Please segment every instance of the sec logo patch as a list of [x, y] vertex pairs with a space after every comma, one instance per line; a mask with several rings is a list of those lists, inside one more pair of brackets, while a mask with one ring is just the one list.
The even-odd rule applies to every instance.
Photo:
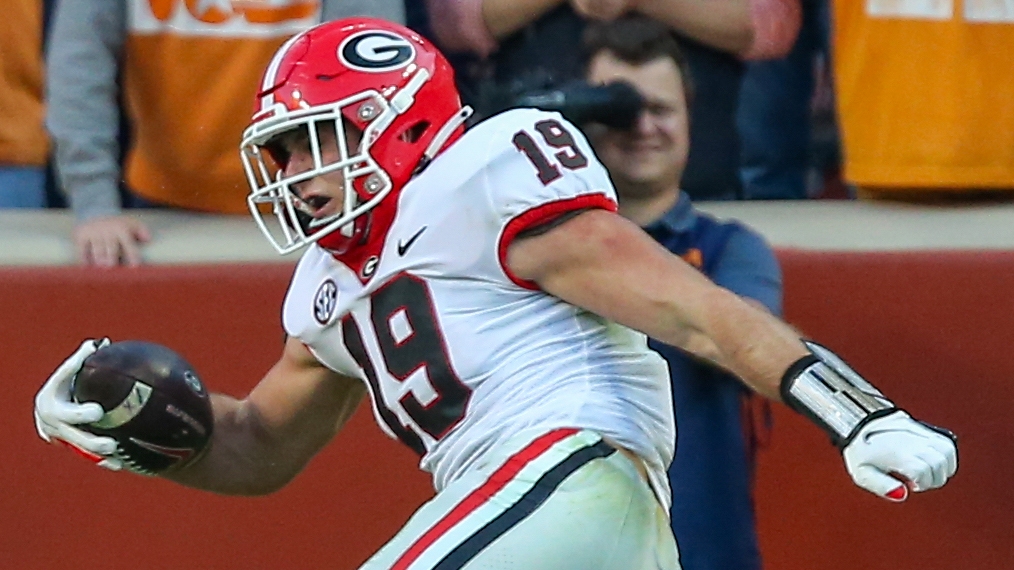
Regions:
[[332, 279], [327, 279], [319, 287], [314, 298], [313, 307], [314, 318], [319, 324], [324, 325], [328, 324], [334, 316], [337, 304], [338, 289], [335, 283]]

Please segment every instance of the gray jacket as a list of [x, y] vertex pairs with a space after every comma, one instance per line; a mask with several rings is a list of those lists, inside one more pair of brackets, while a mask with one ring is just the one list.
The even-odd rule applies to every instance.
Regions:
[[[54, 163], [61, 189], [67, 196], [77, 221], [118, 214], [121, 210], [118, 186], [121, 177], [119, 143], [118, 66], [126, 36], [126, 3], [122, 0], [65, 0], [58, 3], [50, 36], [46, 63], [47, 105], [46, 125], [54, 146]], [[403, 0], [322, 0], [322, 19], [326, 21], [354, 15], [369, 15], [403, 23], [405, 19]]]

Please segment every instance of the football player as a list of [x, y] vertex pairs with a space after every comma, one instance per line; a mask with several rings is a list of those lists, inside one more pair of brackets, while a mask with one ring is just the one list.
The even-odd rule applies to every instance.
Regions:
[[[823, 428], [842, 449], [846, 467], [858, 486], [893, 500], [943, 485], [957, 468], [956, 444], [947, 433], [913, 419], [821, 345], [803, 340], [794, 329], [716, 285], [616, 213], [616, 196], [608, 176], [581, 133], [558, 114], [528, 109], [506, 111], [464, 131], [469, 109], [462, 107], [448, 62], [434, 47], [407, 28], [367, 18], [326, 23], [296, 36], [280, 49], [263, 76], [252, 123], [243, 136], [242, 155], [251, 185], [250, 210], [263, 232], [281, 253], [304, 248], [282, 308], [287, 341], [280, 359], [244, 399], [214, 395], [214, 442], [199, 459], [162, 475], [182, 484], [223, 493], [264, 494], [284, 486], [331, 439], [368, 392], [379, 425], [421, 455], [421, 467], [432, 474], [437, 493], [363, 566], [367, 569], [678, 569], [677, 548], [667, 521], [670, 494], [665, 471], [673, 457], [674, 419], [666, 365], [647, 345], [646, 334], [731, 370], [762, 395], [782, 399]], [[64, 387], [96, 343], [85, 343], [47, 382], [36, 401], [37, 426], [44, 438], [68, 441], [108, 468], [124, 467], [111, 440], [74, 427], [101, 418], [98, 405], [68, 402]]]

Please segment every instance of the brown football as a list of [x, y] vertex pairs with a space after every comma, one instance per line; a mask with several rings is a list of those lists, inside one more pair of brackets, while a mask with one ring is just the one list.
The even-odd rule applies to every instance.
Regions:
[[99, 421], [81, 427], [94, 434], [112, 437], [118, 442], [117, 455], [128, 469], [145, 474], [153, 475], [193, 460], [205, 449], [211, 437], [213, 428], [213, 413], [208, 393], [193, 367], [172, 349], [155, 343], [132, 340], [112, 343], [86, 358], [71, 387], [71, 398], [77, 402], [98, 402], [106, 412]]

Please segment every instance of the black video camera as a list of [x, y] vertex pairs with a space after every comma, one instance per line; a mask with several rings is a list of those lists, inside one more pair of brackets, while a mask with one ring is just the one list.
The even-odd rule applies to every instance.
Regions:
[[589, 123], [598, 123], [614, 129], [627, 130], [634, 126], [644, 105], [644, 99], [634, 87], [624, 82], [616, 82], [603, 85], [589, 85], [581, 80], [554, 87], [539, 87], [533, 88], [529, 85], [521, 84], [508, 88], [501, 88], [486, 93], [485, 117], [510, 108], [527, 107], [558, 112], [571, 122], [579, 126]]

